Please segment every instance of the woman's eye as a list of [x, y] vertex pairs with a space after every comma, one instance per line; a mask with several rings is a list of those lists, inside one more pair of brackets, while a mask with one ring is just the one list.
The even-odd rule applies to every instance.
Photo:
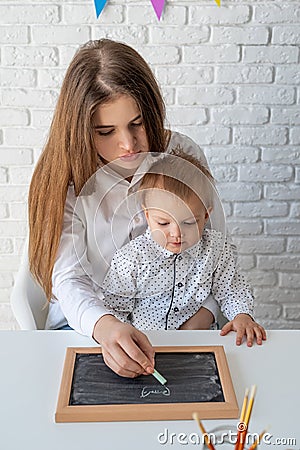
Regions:
[[184, 225], [194, 225], [198, 222], [196, 221], [192, 221], [194, 222], [184, 222]]
[[113, 133], [113, 130], [108, 130], [110, 131], [98, 131], [98, 134], [101, 136], [107, 136]]

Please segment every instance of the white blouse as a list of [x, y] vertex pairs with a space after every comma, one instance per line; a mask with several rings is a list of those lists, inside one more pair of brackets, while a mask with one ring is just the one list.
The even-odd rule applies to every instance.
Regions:
[[[52, 277], [54, 300], [50, 303], [46, 329], [56, 329], [68, 324], [79, 333], [92, 337], [94, 327], [99, 318], [109, 313], [104, 305], [100, 287], [108, 270], [115, 251], [145, 231], [147, 227], [143, 214], [136, 209], [136, 199], [135, 195], [141, 175], [134, 176], [130, 183], [107, 166], [103, 166], [91, 178], [79, 196], [75, 196], [73, 185], [69, 187], [66, 200], [62, 233]], [[169, 152], [179, 144], [186, 152], [194, 155], [207, 165], [206, 159], [201, 149], [189, 138], [177, 132], [172, 132], [170, 141], [166, 151]], [[204, 306], [216, 316], [218, 308], [214, 299], [210, 297]]]
[[152, 239], [150, 229], [130, 242], [115, 253], [109, 270], [103, 283], [104, 304], [118, 319], [131, 324], [137, 328], [146, 330], [157, 329], [173, 330], [177, 329], [198, 311], [208, 297], [212, 293], [219, 306], [228, 320], [233, 320], [237, 314], [243, 313], [253, 315], [253, 297], [251, 291], [244, 278], [239, 272], [236, 265], [235, 250], [220, 232], [210, 229], [203, 230], [202, 238], [195, 245], [178, 254], [174, 254], [160, 246]]

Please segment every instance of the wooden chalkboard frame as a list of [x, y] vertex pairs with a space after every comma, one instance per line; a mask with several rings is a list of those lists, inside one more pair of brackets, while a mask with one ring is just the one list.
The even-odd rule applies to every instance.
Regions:
[[197, 412], [202, 419], [238, 418], [239, 410], [226, 357], [223, 346], [166, 346], [162, 347], [155, 347], [155, 352], [213, 352], [215, 356], [224, 397], [225, 401], [221, 402], [164, 403], [160, 404], [128, 404], [86, 405], [69, 405], [76, 354], [94, 353], [98, 354], [102, 352], [100, 347], [67, 348], [64, 367], [55, 417], [55, 422], [92, 422], [125, 421], [180, 420], [192, 419], [192, 413]]

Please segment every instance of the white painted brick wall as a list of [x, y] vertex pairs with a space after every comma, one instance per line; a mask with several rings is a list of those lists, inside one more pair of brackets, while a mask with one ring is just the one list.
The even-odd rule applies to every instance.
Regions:
[[218, 184], [233, 239], [238, 246], [240, 266], [253, 286], [256, 299], [256, 315], [264, 325], [273, 328], [300, 328], [300, 305], [298, 292], [300, 287], [300, 107], [300, 4], [294, 0], [222, 0], [222, 7], [218, 8], [213, 0], [167, 0], [162, 20], [158, 22], [149, 0], [111, 0], [97, 21], [92, 1], [76, 0], [0, 0], [1, 83], [0, 136], [0, 328], [17, 328], [9, 307], [9, 297], [18, 268], [27, 230], [27, 200], [29, 180], [45, 139], [65, 71], [78, 45], [89, 39], [104, 37], [125, 41], [136, 48], [150, 64], [161, 86], [167, 105], [168, 121], [172, 127], [191, 136], [203, 147]]

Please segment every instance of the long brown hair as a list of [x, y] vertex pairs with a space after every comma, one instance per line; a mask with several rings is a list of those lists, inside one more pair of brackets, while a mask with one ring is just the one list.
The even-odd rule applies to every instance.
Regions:
[[98, 156], [93, 143], [92, 126], [93, 114], [98, 106], [112, 100], [121, 94], [127, 94], [134, 98], [141, 112], [150, 150], [156, 152], [164, 151], [167, 145], [167, 134], [164, 129], [165, 107], [157, 82], [147, 63], [135, 50], [125, 44], [105, 39], [88, 42], [82, 46], [75, 55], [67, 71], [64, 79], [51, 126], [49, 136], [34, 172], [29, 191], [29, 262], [30, 270], [45, 292], [49, 301], [52, 294], [52, 274], [63, 225], [64, 206], [69, 185], [73, 184], [76, 196], [78, 196], [85, 183], [97, 169]]

